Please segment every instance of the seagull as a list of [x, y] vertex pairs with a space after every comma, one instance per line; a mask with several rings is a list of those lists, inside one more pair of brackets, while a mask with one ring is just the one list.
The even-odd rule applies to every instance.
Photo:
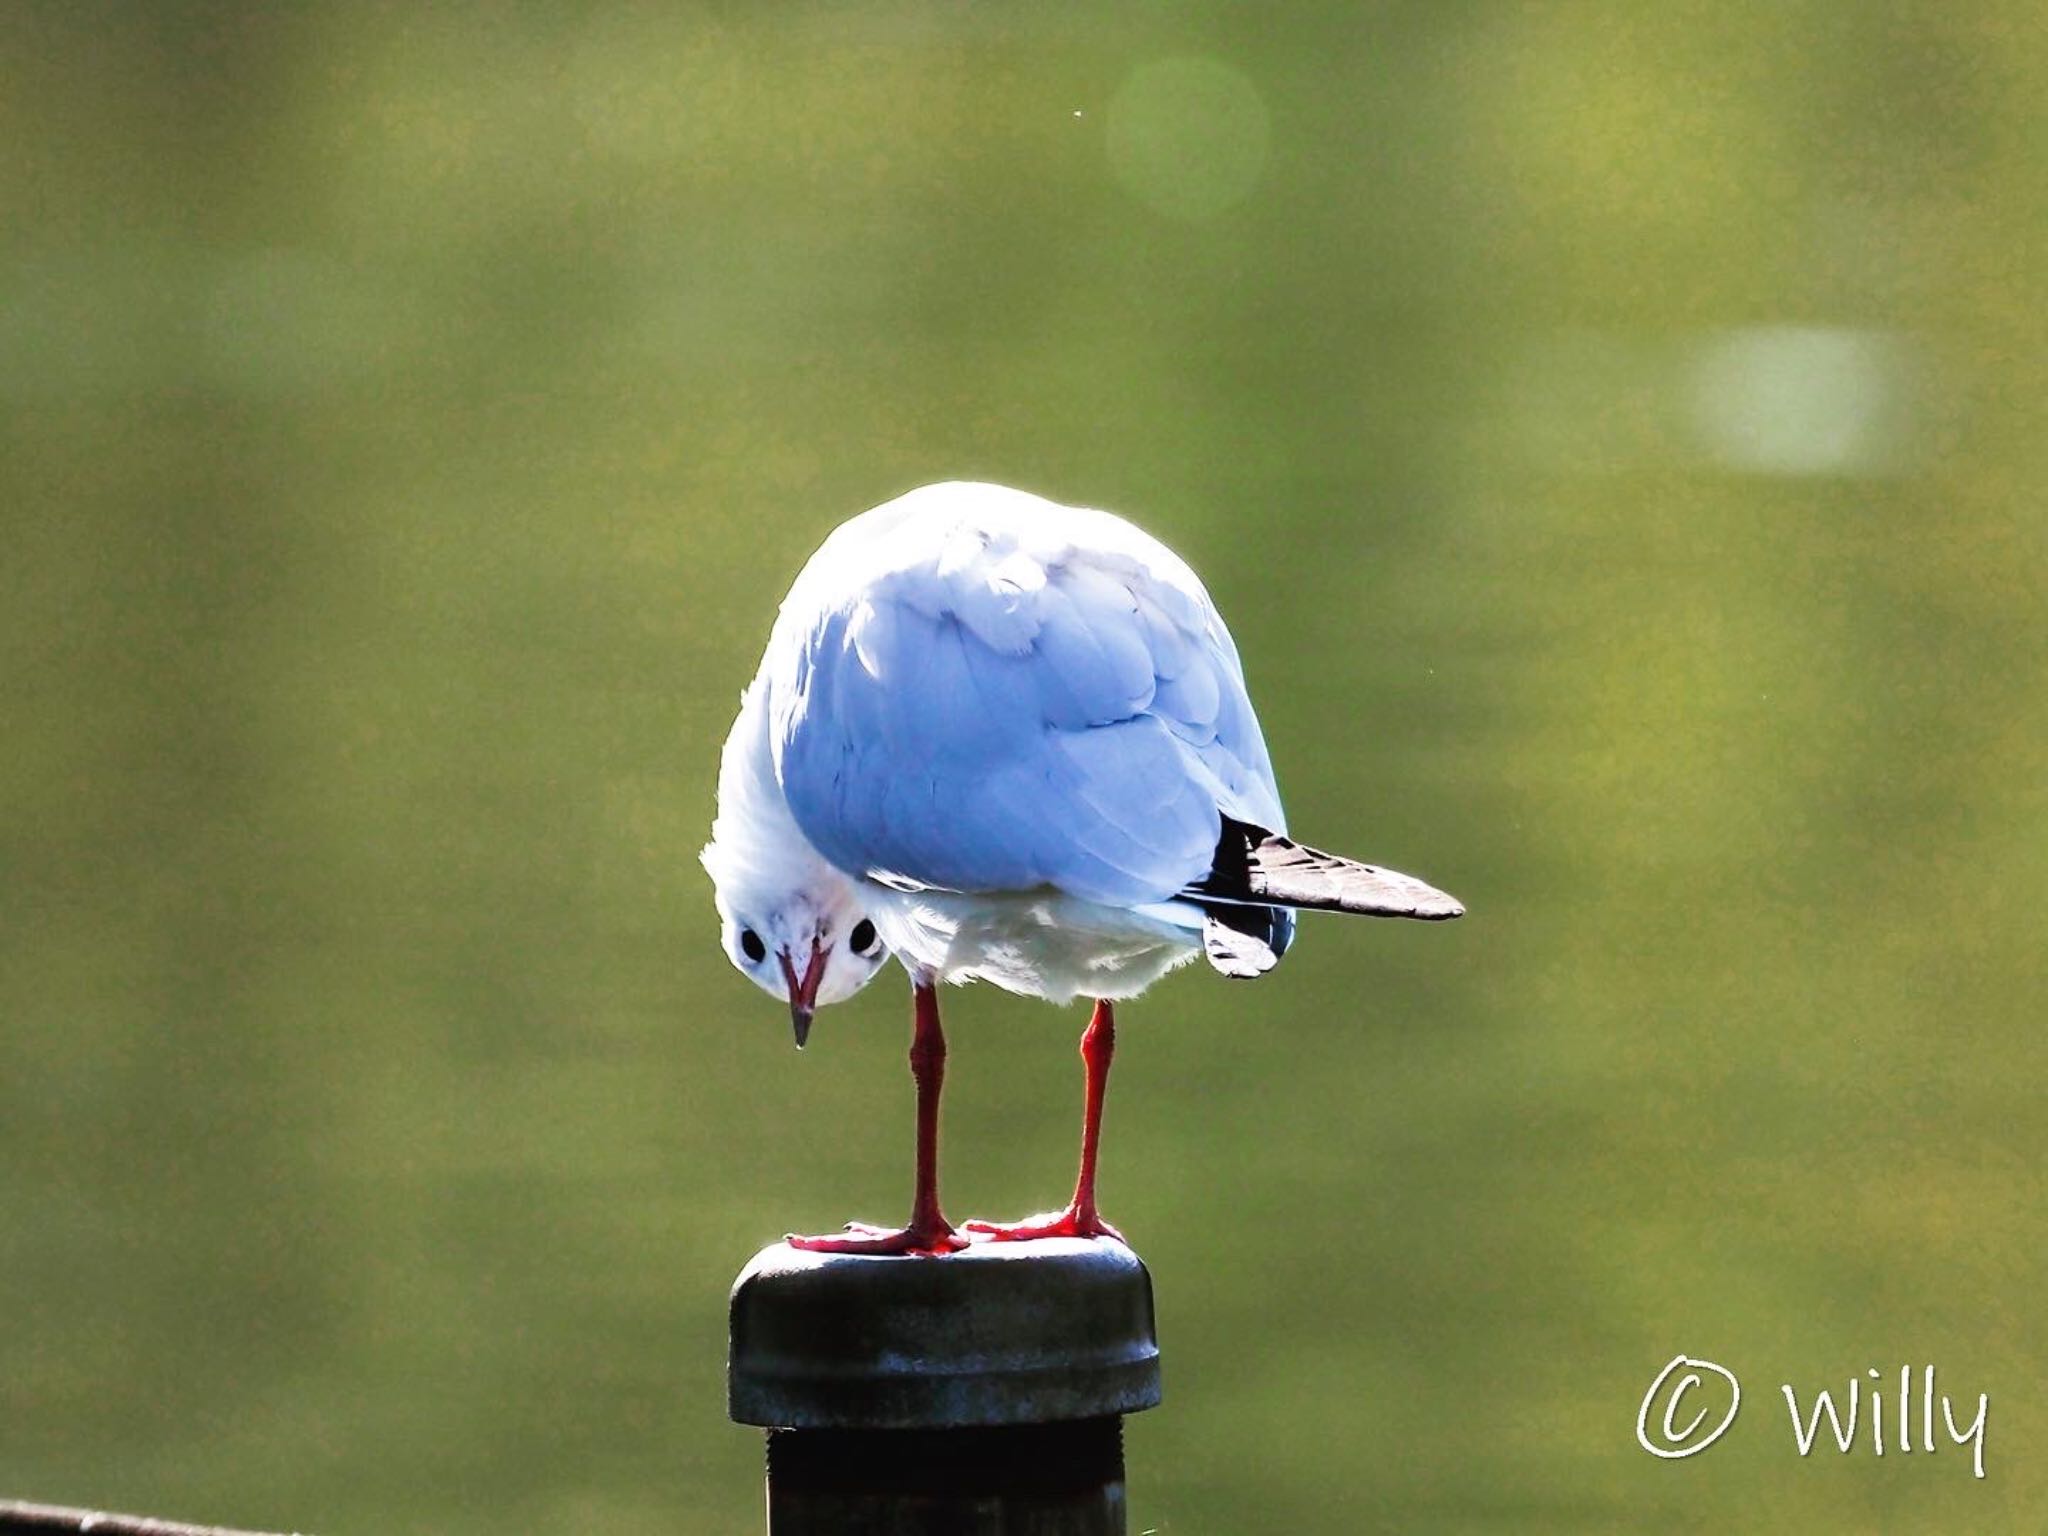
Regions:
[[[789, 589], [722, 753], [712, 838], [700, 857], [713, 882], [725, 953], [741, 972], [788, 1006], [800, 1050], [817, 1009], [855, 994], [893, 954], [911, 978], [917, 1127], [913, 1211], [900, 1230], [850, 1222], [843, 1233], [788, 1238], [795, 1248], [834, 1253], [939, 1255], [982, 1241], [1120, 1237], [1096, 1207], [1101, 1114], [1115, 1042], [1114, 1006], [1199, 955], [1226, 978], [1263, 976], [1290, 948], [1298, 909], [1421, 919], [1458, 918], [1462, 904], [1415, 877], [1319, 851], [1289, 838], [1272, 767], [1231, 634], [1195, 573], [1163, 544], [1122, 518], [994, 484], [951, 482], [920, 487], [844, 522], [819, 547]], [[947, 1221], [939, 1200], [937, 1127], [946, 1053], [937, 986], [977, 981], [1058, 1004], [1093, 999], [1080, 1047], [1084, 1068], [1083, 1140], [1075, 1192], [1065, 1209], [1010, 1224]]]

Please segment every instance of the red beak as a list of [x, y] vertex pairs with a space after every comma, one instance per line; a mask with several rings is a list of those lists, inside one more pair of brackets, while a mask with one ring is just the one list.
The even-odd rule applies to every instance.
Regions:
[[814, 938], [810, 956], [803, 975], [799, 979], [789, 952], [785, 949], [779, 956], [787, 984], [796, 1046], [801, 1051], [807, 1040], [827, 959]]

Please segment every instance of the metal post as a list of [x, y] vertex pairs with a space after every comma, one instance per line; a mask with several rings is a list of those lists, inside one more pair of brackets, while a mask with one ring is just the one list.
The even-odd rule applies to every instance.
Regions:
[[734, 1421], [768, 1428], [768, 1519], [771, 1536], [936, 1533], [1014, 1536], [1121, 1536], [1125, 1529], [1121, 1415], [1155, 1406], [1161, 1397], [1150, 1276], [1132, 1251], [1110, 1240], [1055, 1240], [980, 1244], [942, 1258], [825, 1255], [774, 1245], [755, 1256], [732, 1287], [728, 1409]]

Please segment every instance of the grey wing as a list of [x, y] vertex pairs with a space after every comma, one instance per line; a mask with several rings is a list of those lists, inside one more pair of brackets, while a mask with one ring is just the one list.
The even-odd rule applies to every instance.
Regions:
[[1083, 898], [1128, 906], [1171, 899], [1210, 868], [1225, 814], [1275, 827], [1281, 816], [1268, 757], [1229, 637], [1199, 588], [1159, 577], [1125, 555], [1069, 547], [1045, 556], [995, 548], [985, 558], [928, 562], [875, 582], [810, 621], [776, 672], [776, 753], [783, 791], [801, 829], [831, 862], [850, 871], [956, 890], [1021, 890], [1049, 886]]

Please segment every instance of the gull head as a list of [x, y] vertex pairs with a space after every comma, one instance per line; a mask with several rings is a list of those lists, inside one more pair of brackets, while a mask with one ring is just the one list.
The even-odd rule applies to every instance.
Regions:
[[872, 979], [889, 954], [849, 880], [814, 857], [794, 860], [780, 871], [753, 859], [740, 859], [716, 840], [704, 849], [700, 859], [712, 877], [724, 951], [734, 966], [768, 993], [789, 1005], [796, 1045], [804, 1047], [816, 1009], [852, 996]]
[[723, 948], [733, 965], [771, 995], [789, 1004], [797, 1048], [805, 1046], [815, 1009], [851, 996], [871, 980], [889, 954], [851, 878], [822, 858], [798, 828], [779, 787], [769, 742], [768, 689], [759, 678], [742, 695], [740, 713], [722, 751], [716, 815], [711, 840], [699, 857], [713, 883]]

